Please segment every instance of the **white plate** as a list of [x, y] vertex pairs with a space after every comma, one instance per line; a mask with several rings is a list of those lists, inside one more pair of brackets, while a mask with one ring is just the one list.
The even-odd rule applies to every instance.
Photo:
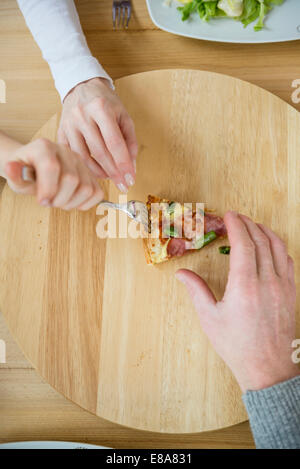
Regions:
[[241, 23], [229, 18], [221, 18], [212, 20], [207, 23], [203, 22], [196, 14], [190, 19], [185, 22], [181, 21], [181, 15], [176, 9], [179, 4], [174, 0], [170, 7], [163, 5], [163, 0], [146, 0], [151, 18], [155, 25], [161, 29], [179, 35], [194, 38], [220, 42], [243, 43], [257, 43], [280, 42], [300, 39], [300, 0], [287, 0], [280, 6], [274, 5], [273, 10], [270, 11], [265, 22], [265, 29], [259, 32], [253, 31], [253, 23], [244, 28]]
[[0, 449], [18, 449], [41, 450], [67, 449], [71, 450], [78, 449], [85, 449], [89, 450], [94, 449], [110, 449], [105, 447], [101, 446], [92, 445], [79, 443], [68, 442], [42, 441], [30, 441], [26, 442], [18, 442], [14, 443], [0, 444]]

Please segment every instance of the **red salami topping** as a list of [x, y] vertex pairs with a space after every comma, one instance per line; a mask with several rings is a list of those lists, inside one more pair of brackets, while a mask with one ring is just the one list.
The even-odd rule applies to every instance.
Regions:
[[227, 235], [227, 231], [224, 222], [222, 218], [216, 215], [214, 215], [210, 213], [205, 212], [205, 214], [204, 219], [205, 217], [204, 233], [209, 233], [207, 232], [213, 231], [219, 236], [225, 236]]
[[172, 238], [169, 242], [167, 248], [167, 253], [172, 257], [179, 257], [183, 255], [185, 253], [186, 249], [186, 243], [184, 239], [174, 238]]
[[[174, 225], [178, 233], [182, 233], [183, 237], [187, 239], [195, 239], [196, 235], [196, 225], [197, 227], [198, 233], [201, 228], [201, 224], [203, 223], [203, 214], [199, 213], [196, 214], [195, 212], [191, 213], [186, 212], [183, 220], [180, 216], [175, 220]], [[205, 212], [204, 217], [204, 233], [207, 233], [214, 230], [217, 236], [226, 236], [227, 232], [224, 222], [222, 218], [209, 212]]]

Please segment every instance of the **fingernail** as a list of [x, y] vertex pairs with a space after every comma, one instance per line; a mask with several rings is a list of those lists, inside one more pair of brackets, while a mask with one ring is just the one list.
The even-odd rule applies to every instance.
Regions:
[[135, 182], [134, 179], [131, 174], [127, 173], [125, 176], [125, 180], [127, 184], [127, 185], [132, 186], [133, 186]]
[[175, 276], [180, 282], [185, 284], [185, 280], [184, 276], [182, 276], [181, 272], [177, 272], [176, 271]]
[[117, 186], [120, 191], [124, 193], [127, 193], [128, 191], [128, 190], [123, 183], [119, 183]]
[[50, 200], [48, 199], [43, 199], [40, 204], [43, 206], [49, 206], [50, 204]]

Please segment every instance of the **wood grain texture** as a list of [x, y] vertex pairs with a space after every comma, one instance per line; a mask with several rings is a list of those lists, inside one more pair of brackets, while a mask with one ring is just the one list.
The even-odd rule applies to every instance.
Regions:
[[[152, 69], [171, 68], [194, 68], [221, 72], [250, 81], [272, 92], [300, 110], [300, 104], [291, 103], [292, 81], [300, 77], [300, 42], [260, 45], [217, 44], [177, 37], [156, 29], [150, 20], [144, 0], [134, 0], [135, 19], [130, 26], [130, 31], [119, 31], [115, 33], [111, 30], [111, 0], [77, 0], [76, 4], [83, 27], [93, 52], [115, 79], [125, 75]], [[49, 385], [40, 381], [33, 370], [28, 379], [20, 375], [18, 370], [9, 374], [9, 379], [0, 365], [1, 386], [0, 391], [1, 422], [0, 429], [0, 441], [9, 441], [39, 439], [66, 439], [70, 441], [84, 441], [116, 447], [188, 447], [233, 448], [254, 447], [248, 423], [228, 428], [221, 431], [191, 435], [168, 435], [134, 431], [95, 417], [92, 424], [90, 414], [60, 397], [58, 393], [49, 406]], [[43, 60], [39, 50], [29, 32], [15, 0], [0, 0], [0, 77], [6, 81], [8, 94], [7, 104], [0, 106], [0, 128], [24, 142], [29, 141], [34, 133], [61, 107], [47, 64]], [[14, 357], [20, 357], [20, 351], [2, 326], [1, 333], [9, 345], [9, 359], [7, 365], [11, 368], [20, 364], [20, 360], [15, 361]], [[72, 417], [66, 420], [67, 407], [72, 409]], [[0, 177], [0, 193], [4, 182]], [[38, 401], [33, 390], [39, 393]]]
[[[6, 363], [0, 363], [0, 373], [4, 369], [9, 369], [32, 368], [28, 361], [24, 357], [24, 356], [19, 347], [16, 346], [15, 342], [10, 333], [4, 319], [3, 315], [0, 312], [0, 338], [5, 342], [6, 348]], [[0, 393], [0, 401], [1, 399], [1, 391]]]
[[[141, 241], [129, 240], [97, 240], [95, 233], [97, 218], [94, 211], [82, 214], [40, 209], [32, 198], [20, 198], [6, 188], [2, 194], [0, 217], [1, 232], [0, 237], [0, 303], [11, 330], [27, 356], [48, 382], [76, 403], [104, 418], [135, 428], [167, 432], [196, 432], [232, 425], [246, 418], [237, 385], [230, 373], [208, 344], [182, 286], [176, 283], [173, 273], [181, 266], [198, 271], [210, 284], [219, 298], [224, 290], [228, 259], [219, 255], [215, 244], [198, 253], [154, 268], [145, 265]], [[221, 75], [194, 71], [167, 71], [141, 74], [118, 80], [117, 89], [137, 125], [137, 132], [141, 148], [138, 163], [138, 180], [128, 197], [144, 200], [148, 192], [183, 202], [204, 201], [221, 214], [229, 208], [241, 211], [270, 226], [287, 241], [298, 265], [300, 255], [294, 234], [297, 221], [293, 216], [299, 205], [296, 171], [300, 118], [296, 111], [271, 94], [250, 84]], [[53, 137], [58, 120], [54, 118], [41, 134]], [[111, 185], [108, 196], [113, 201], [117, 194]]]
[[[128, 31], [112, 31], [111, 12], [111, 0], [77, 0], [76, 4], [87, 40], [92, 52], [99, 60], [114, 79], [139, 72], [158, 69], [175, 68], [208, 70], [231, 75], [251, 82], [272, 92], [299, 109], [300, 104], [291, 103], [292, 81], [300, 77], [300, 41], [286, 43], [247, 45], [215, 43], [184, 38], [156, 29], [150, 20], [145, 0], [134, 0], [134, 15]], [[0, 128], [24, 142], [28, 141], [34, 134], [60, 107], [60, 101], [55, 89], [47, 63], [43, 60], [41, 54], [24, 21], [15, 0], [1, 0], [0, 5], [0, 77], [7, 82], [7, 105], [0, 105]]]
[[74, 441], [97, 444], [118, 449], [143, 448], [241, 448], [254, 448], [254, 445], [248, 422], [214, 432], [209, 432], [198, 434], [174, 435], [139, 431], [120, 426], [90, 414], [62, 397], [38, 376], [34, 370], [6, 370], [1, 370], [0, 379], [0, 413], [1, 417], [0, 434], [0, 442], [40, 440]]
[[119, 449], [128, 448], [253, 448], [254, 444], [248, 422], [214, 432], [206, 432], [191, 434], [175, 435], [140, 431], [121, 426], [95, 416], [69, 401], [57, 392], [47, 383], [39, 377], [36, 371], [30, 368], [31, 366], [13, 340], [1, 313], [0, 315], [0, 336], [7, 343], [7, 364], [0, 364], [0, 414], [1, 418], [0, 431], [0, 442], [48, 440], [85, 442]]

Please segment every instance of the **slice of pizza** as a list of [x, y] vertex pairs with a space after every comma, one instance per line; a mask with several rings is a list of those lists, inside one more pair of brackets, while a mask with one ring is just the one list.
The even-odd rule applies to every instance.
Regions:
[[148, 195], [147, 205], [149, 220], [148, 226], [149, 230], [148, 236], [143, 239], [147, 263], [152, 265], [160, 263], [175, 257], [180, 257], [189, 252], [194, 252], [200, 249], [216, 239], [226, 236], [226, 228], [222, 218], [208, 211], [204, 211], [198, 208], [194, 209], [192, 204], [183, 204], [154, 196]]

